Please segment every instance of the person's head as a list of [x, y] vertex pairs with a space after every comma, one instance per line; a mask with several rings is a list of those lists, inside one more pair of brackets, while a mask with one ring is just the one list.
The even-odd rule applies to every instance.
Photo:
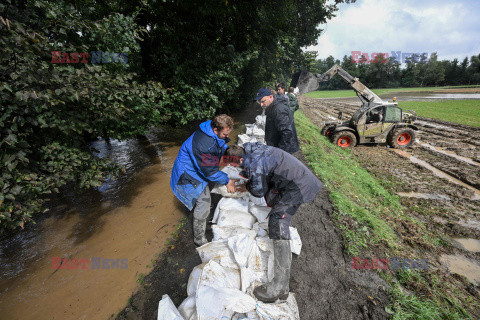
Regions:
[[289, 88], [289, 93], [293, 93], [292, 94], [294, 93], [294, 88], [292, 87]]
[[276, 85], [276, 90], [278, 94], [284, 94], [285, 92], [285, 87], [286, 87], [284, 82], [281, 82]]
[[229, 135], [233, 128], [234, 124], [233, 119], [229, 116], [224, 114], [220, 114], [213, 119], [211, 123], [212, 128], [215, 134], [221, 139], [225, 140]]
[[245, 152], [244, 148], [237, 145], [231, 145], [233, 146], [229, 146], [225, 152], [224, 157], [224, 163], [229, 164], [233, 166], [238, 166], [242, 164], [243, 162], [243, 157], [245, 153]]
[[272, 103], [274, 99], [272, 93], [266, 88], [261, 88], [258, 92], [256, 98], [255, 96], [254, 100], [259, 102], [260, 106], [265, 109], [266, 108]]

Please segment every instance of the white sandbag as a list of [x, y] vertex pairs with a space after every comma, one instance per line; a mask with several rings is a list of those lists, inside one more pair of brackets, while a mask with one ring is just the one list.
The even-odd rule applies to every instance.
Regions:
[[268, 207], [260, 206], [258, 206], [254, 204], [250, 204], [249, 207], [249, 213], [251, 213], [256, 218], [259, 223], [264, 223], [264, 222], [268, 223], [268, 218], [267, 218], [272, 208]]
[[253, 225], [252, 229], [256, 231], [257, 237], [264, 238], [264, 237], [268, 237], [268, 224], [266, 223], [261, 223], [257, 222]]
[[228, 192], [226, 185], [223, 185], [216, 183], [214, 187], [212, 188], [211, 193], [214, 193], [222, 195], [223, 197], [232, 198], [241, 198], [245, 197], [249, 195], [248, 191], [243, 192], [239, 192], [237, 191], [233, 193]]
[[255, 221], [255, 217], [249, 213], [235, 209], [226, 209], [220, 208], [220, 211], [217, 222], [217, 225], [221, 227], [236, 227], [234, 226], [250, 229], [252, 228]]
[[290, 234], [291, 238], [290, 242], [291, 252], [297, 255], [300, 255], [301, 250], [302, 246], [302, 242], [299, 234], [297, 229], [294, 227], [289, 227]]
[[262, 115], [257, 115], [255, 119], [256, 119], [256, 123], [254, 123], [258, 125], [256, 126], [265, 126], [266, 120], [266, 116]]
[[208, 286], [226, 288], [235, 289], [239, 290], [241, 286], [240, 273], [238, 269], [234, 269], [222, 266], [213, 260], [212, 260], [204, 266], [199, 282], [199, 286]]
[[207, 263], [212, 260], [213, 260], [223, 266], [235, 269], [240, 269], [231, 251], [228, 246], [227, 241], [222, 240], [220, 241], [213, 241], [206, 244], [200, 247], [196, 248], [203, 263]]
[[198, 317], [196, 309], [195, 310], [194, 312], [188, 320], [198, 320]]
[[247, 234], [253, 238], [258, 234], [258, 230], [239, 227], [221, 227], [216, 225], [212, 225], [213, 237], [213, 241], [224, 240], [239, 234]]
[[231, 165], [228, 165], [224, 167], [221, 171], [227, 174], [230, 180], [231, 179], [246, 180], [246, 179], [239, 175], [242, 170], [240, 167], [235, 167]]
[[158, 309], [158, 313], [157, 320], [185, 320], [181, 315], [167, 294], [166, 294], [162, 296], [162, 300], [159, 302]]
[[255, 126], [255, 124], [245, 124], [245, 128], [246, 130], [245, 134], [247, 135], [251, 135], [253, 134], [253, 130]]
[[246, 292], [248, 288], [252, 285], [254, 281], [258, 279], [254, 271], [247, 268], [248, 259], [251, 254], [252, 249], [255, 244], [256, 247], [255, 238], [246, 234], [240, 234], [235, 236], [228, 239], [228, 245], [234, 255], [236, 261], [240, 267], [241, 283], [241, 288], [242, 292]]
[[[256, 243], [260, 251], [261, 267], [267, 274], [268, 281], [272, 280], [274, 276], [274, 253], [273, 240], [269, 238], [258, 238], [257, 236]], [[250, 263], [249, 266], [250, 268]]]
[[249, 194], [249, 199], [251, 204], [254, 204], [258, 206], [267, 206], [267, 204], [264, 197], [260, 198], [252, 196], [254, 195]]
[[191, 319], [194, 314], [196, 310], [196, 300], [195, 296], [192, 296], [188, 297], [182, 302], [178, 308], [178, 310], [181, 315], [184, 319]]
[[255, 309], [256, 302], [254, 298], [236, 289], [213, 287], [200, 285], [197, 292], [196, 301], [198, 320], [222, 319], [223, 316], [231, 316], [235, 313], [247, 313]]
[[214, 212], [214, 216], [212, 221], [213, 223], [217, 223], [221, 207], [223, 209], [233, 209], [241, 211], [248, 213], [248, 199], [244, 199], [240, 198], [239, 199], [231, 198], [227, 198], [223, 197], [218, 203], [216, 208]]
[[299, 320], [300, 318], [297, 303], [292, 293], [290, 293], [286, 301], [281, 302], [277, 303], [264, 303], [258, 300], [256, 308], [259, 319], [264, 320], [278, 319], [287, 320]]
[[240, 146], [244, 146], [242, 145], [247, 142], [252, 142], [251, 139], [252, 141], [251, 137], [245, 134], [240, 134], [242, 135], [238, 135], [238, 140], [237, 144]]
[[195, 296], [196, 291], [203, 268], [206, 264], [204, 263], [194, 267], [194, 268], [190, 274], [189, 279], [187, 285], [187, 295], [190, 296]]
[[262, 129], [257, 125], [255, 125], [252, 131], [252, 134], [256, 137], [261, 137], [265, 136], [265, 131]]

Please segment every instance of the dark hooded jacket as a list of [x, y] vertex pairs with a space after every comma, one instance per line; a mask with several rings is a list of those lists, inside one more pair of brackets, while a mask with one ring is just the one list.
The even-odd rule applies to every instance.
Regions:
[[297, 135], [292, 113], [289, 108], [288, 99], [283, 97], [275, 96], [274, 100], [270, 106], [266, 108], [265, 138], [267, 145], [279, 148], [289, 153], [294, 153], [300, 149], [299, 146]]
[[293, 156], [286, 152], [280, 149], [259, 143], [244, 143], [245, 153], [242, 164], [243, 170], [242, 175], [249, 180], [246, 185], [247, 190], [255, 197], [264, 197], [269, 206], [279, 205], [286, 206], [299, 205], [313, 200], [318, 192], [321, 190], [322, 184], [314, 174], [301, 162]]

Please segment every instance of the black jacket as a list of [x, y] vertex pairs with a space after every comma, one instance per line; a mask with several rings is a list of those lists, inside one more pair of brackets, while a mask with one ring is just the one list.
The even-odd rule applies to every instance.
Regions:
[[276, 95], [273, 102], [266, 110], [265, 138], [267, 145], [279, 148], [289, 153], [293, 153], [299, 150], [299, 145], [292, 112], [291, 112], [287, 103], [288, 99], [279, 98]]
[[277, 148], [271, 147], [258, 143], [244, 143], [245, 153], [242, 164], [243, 170], [242, 175], [249, 180], [246, 185], [247, 190], [255, 197], [264, 197], [269, 206], [279, 205], [286, 206], [297, 205], [312, 201], [317, 193], [321, 190], [322, 184], [314, 174], [301, 162], [293, 156], [282, 150]]

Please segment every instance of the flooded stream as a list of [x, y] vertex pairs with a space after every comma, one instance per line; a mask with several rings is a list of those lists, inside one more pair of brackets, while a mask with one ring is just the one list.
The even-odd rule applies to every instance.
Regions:
[[[44, 217], [37, 218], [37, 225], [28, 225], [25, 230], [0, 242], [0, 319], [106, 319], [120, 311], [138, 285], [137, 280], [141, 274], [150, 273], [151, 261], [157, 253], [161, 252], [166, 240], [175, 229], [180, 219], [186, 215], [184, 209], [173, 196], [169, 188], [170, 172], [184, 134], [156, 130], [147, 135], [148, 140], [113, 141], [109, 144], [104, 141], [95, 142], [92, 146], [97, 150], [100, 157], [108, 157], [125, 168], [126, 173], [114, 180], [108, 181], [99, 188], [90, 190], [78, 195], [73, 192], [63, 195], [61, 201]], [[61, 258], [71, 262], [77, 260], [85, 262], [76, 268], [53, 268], [54, 261]]]

